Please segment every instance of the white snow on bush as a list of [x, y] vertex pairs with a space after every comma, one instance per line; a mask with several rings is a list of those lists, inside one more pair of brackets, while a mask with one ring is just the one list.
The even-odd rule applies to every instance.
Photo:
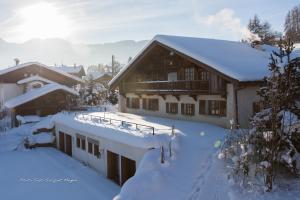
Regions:
[[16, 119], [22, 123], [22, 124], [36, 122], [38, 122], [42, 119], [38, 116], [36, 115], [32, 115], [22, 116], [18, 115], [17, 114]]

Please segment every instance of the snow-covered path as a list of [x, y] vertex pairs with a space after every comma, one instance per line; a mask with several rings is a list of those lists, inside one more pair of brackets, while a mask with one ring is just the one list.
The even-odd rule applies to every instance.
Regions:
[[19, 200], [20, 199], [42, 199], [46, 200], [61, 199], [70, 199], [75, 200], [90, 199], [111, 199], [119, 192], [120, 188], [109, 180], [77, 161], [53, 148], [38, 148], [33, 150], [23, 151], [12, 151], [0, 153], [0, 178], [0, 189], [1, 199]]

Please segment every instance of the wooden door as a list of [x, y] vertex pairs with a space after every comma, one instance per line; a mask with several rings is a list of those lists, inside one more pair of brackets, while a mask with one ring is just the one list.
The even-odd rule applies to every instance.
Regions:
[[66, 144], [65, 153], [70, 156], [72, 156], [72, 136], [71, 136], [67, 134], [65, 134]]
[[65, 134], [63, 132], [59, 132], [59, 147], [60, 151], [65, 152], [65, 139], [64, 141], [65, 137]]
[[119, 155], [110, 151], [107, 151], [107, 178], [113, 181], [119, 185], [120, 185], [119, 165]]
[[122, 186], [127, 180], [133, 176], [134, 176], [136, 169], [136, 163], [135, 161], [130, 159], [123, 156], [121, 158], [121, 171], [122, 177], [121, 182]]

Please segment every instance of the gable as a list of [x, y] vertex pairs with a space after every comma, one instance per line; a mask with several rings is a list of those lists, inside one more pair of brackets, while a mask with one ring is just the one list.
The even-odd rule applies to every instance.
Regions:
[[195, 38], [172, 36], [160, 36], [160, 35], [153, 38], [153, 39], [130, 63], [121, 70], [113, 80], [109, 83], [111, 87], [116, 87], [117, 84], [123, 77], [135, 64], [138, 61], [157, 43], [167, 48], [172, 49], [178, 53], [196, 62], [201, 63], [217, 73], [221, 74], [236, 81], [251, 81], [260, 80], [268, 74], [269, 53], [254, 49], [248, 45], [243, 43], [230, 41], [209, 39]]
[[56, 69], [37, 63], [27, 63], [13, 67], [8, 68], [0, 71], [0, 82], [5, 83], [16, 83], [20, 80], [21, 80], [30, 76], [34, 76], [39, 75], [37, 76], [43, 77], [54, 82], [69, 86], [75, 85], [83, 82], [80, 78], [79, 78]]

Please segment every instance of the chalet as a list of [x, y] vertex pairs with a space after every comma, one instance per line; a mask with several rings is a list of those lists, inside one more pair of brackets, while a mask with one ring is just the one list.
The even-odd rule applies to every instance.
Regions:
[[230, 120], [233, 120], [242, 127], [248, 127], [249, 123], [248, 119], [260, 108], [259, 97], [256, 92], [262, 84], [262, 80], [268, 73], [269, 53], [251, 47], [247, 44], [239, 42], [221, 40], [174, 36], [158, 35], [151, 40], [146, 47], [129, 62], [112, 80], [109, 84], [112, 89], [119, 88], [119, 111], [124, 112], [161, 116], [180, 119], [193, 120], [211, 123], [226, 127], [230, 127]]
[[94, 82], [104, 84], [102, 85], [107, 85], [112, 78], [112, 73], [108, 72], [101, 74], [97, 76], [94, 78], [93, 79]]
[[72, 97], [79, 95], [73, 87], [83, 82], [80, 78], [69, 74], [54, 67], [50, 67], [40, 63], [34, 62], [30, 62], [10, 67], [0, 71], [0, 121], [4, 118], [9, 120], [14, 126], [15, 122], [15, 116], [20, 115], [36, 115], [43, 116], [56, 113], [66, 108], [71, 105]]
[[86, 76], [86, 74], [83, 66], [81, 65], [75, 65], [74, 63], [74, 66], [69, 66], [63, 65], [58, 67], [58, 69], [63, 71], [67, 73], [78, 77], [81, 78], [85, 76]]

